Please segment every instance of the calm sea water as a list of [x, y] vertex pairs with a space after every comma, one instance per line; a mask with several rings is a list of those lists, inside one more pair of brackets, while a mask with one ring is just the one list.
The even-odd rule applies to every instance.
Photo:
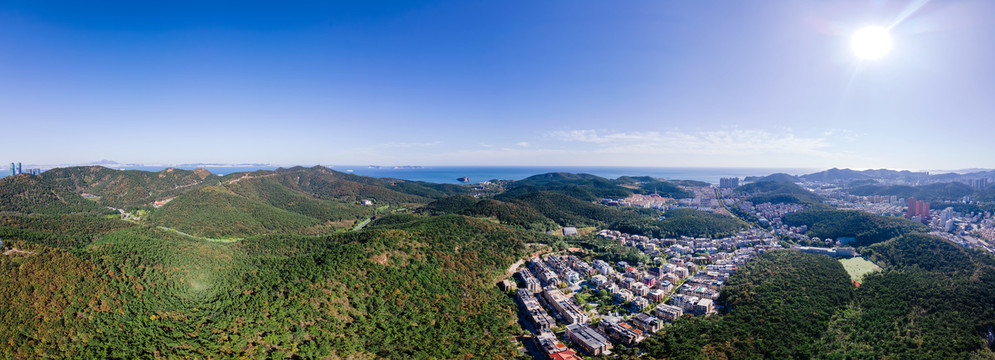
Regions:
[[[392, 178], [440, 183], [461, 183], [456, 179], [467, 176], [472, 184], [496, 179], [505, 180], [519, 180], [533, 175], [551, 172], [585, 173], [613, 179], [622, 176], [647, 176], [675, 180], [695, 180], [718, 184], [720, 178], [727, 177], [763, 176], [775, 173], [786, 173], [794, 175], [806, 174], [820, 171], [820, 169], [780, 168], [704, 168], [652, 167], [585, 167], [555, 166], [429, 166], [413, 169], [395, 169], [389, 166], [385, 166], [378, 169], [355, 165], [335, 165], [331, 168], [337, 171], [381, 178]], [[273, 170], [278, 167], [263, 166], [261, 167], [204, 167], [215, 174], [222, 175], [238, 172], [245, 172], [259, 170]], [[168, 167], [162, 166], [144, 166], [142, 167], [123, 167], [118, 169], [153, 171], [158, 172]], [[9, 176], [9, 170], [4, 170], [0, 176]], [[175, 167], [183, 169], [191, 170], [195, 167]]]

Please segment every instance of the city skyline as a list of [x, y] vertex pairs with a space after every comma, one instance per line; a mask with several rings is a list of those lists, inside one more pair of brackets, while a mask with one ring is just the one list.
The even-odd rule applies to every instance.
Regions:
[[[379, 4], [293, 4], [277, 8], [239, 3], [118, 4], [111, 6], [17, 2], [0, 5], [0, 76], [11, 80], [0, 83], [0, 113], [4, 118], [4, 153], [27, 164], [87, 163], [102, 159], [133, 163], [410, 164], [423, 165], [721, 167], [948, 169], [993, 168], [990, 117], [995, 107], [985, 96], [995, 90], [995, 26], [983, 16], [995, 12], [995, 4], [982, 1], [839, 2], [781, 1], [758, 4], [630, 2], [623, 5], [592, 2], [528, 2], [470, 3], [450, 1]], [[876, 60], [861, 60], [850, 49], [850, 35], [867, 26], [886, 26], [894, 40], [891, 52]]]

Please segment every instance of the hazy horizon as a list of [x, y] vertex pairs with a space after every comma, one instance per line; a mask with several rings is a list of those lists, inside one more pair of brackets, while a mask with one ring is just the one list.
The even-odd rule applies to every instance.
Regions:
[[[146, 162], [126, 163], [108, 159], [79, 163], [53, 163], [45, 164], [20, 162], [24, 168], [40, 168], [45, 169], [74, 166], [102, 166], [110, 168], [129, 167], [176, 167], [180, 168], [201, 166], [206, 167], [260, 168], [273, 167], [305, 167], [322, 166], [340, 170], [365, 168], [369, 166], [377, 166], [389, 171], [394, 166], [403, 167], [408, 166], [430, 168], [528, 168], [544, 169], [586, 168], [681, 169], [699, 169], [768, 170], [785, 171], [792, 175], [801, 175], [833, 169], [845, 169], [857, 171], [874, 170], [886, 170], [920, 172], [927, 172], [932, 174], [949, 173], [958, 173], [963, 174], [977, 172], [985, 172], [995, 170], [994, 168], [928, 169], [911, 169], [888, 167], [874, 168], [842, 167], [821, 168], [817, 167], [788, 167], [748, 166], [656, 166], [634, 165], [570, 165], [550, 164], [528, 165], [488, 165], [484, 164], [452, 165], [412, 163], [370, 163], [366, 164], [336, 163], [267, 163], [253, 162], [235, 163], [213, 162], [159, 163]], [[11, 161], [6, 161], [4, 166], [0, 167], [0, 172], [9, 172], [7, 167]], [[114, 163], [101, 163], [109, 160]]]
[[[995, 107], [988, 97], [995, 89], [995, 25], [985, 15], [995, 13], [995, 2], [967, 0], [946, 2], [812, 1], [673, 3], [638, 1], [621, 4], [586, 1], [498, 2], [294, 3], [271, 8], [260, 4], [179, 2], [167, 4], [123, 3], [103, 6], [66, 2], [57, 6], [15, 1], [0, 6], [0, 45], [6, 49], [0, 60], [0, 108], [5, 160], [36, 164], [86, 163], [108, 158], [123, 163], [254, 163], [297, 164], [346, 163], [439, 166], [577, 166], [916, 169], [994, 168], [991, 115]], [[880, 60], [860, 60], [850, 49], [850, 35], [870, 24], [889, 28], [894, 48]]]

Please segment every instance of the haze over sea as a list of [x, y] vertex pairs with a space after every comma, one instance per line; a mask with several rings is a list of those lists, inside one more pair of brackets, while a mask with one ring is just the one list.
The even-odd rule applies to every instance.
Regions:
[[[496, 179], [501, 180], [519, 180], [533, 175], [552, 172], [586, 173], [612, 179], [622, 176], [646, 176], [674, 180], [695, 180], [718, 184], [720, 178], [729, 177], [763, 176], [775, 173], [786, 173], [794, 175], [813, 173], [823, 169], [785, 168], [738, 168], [684, 167], [616, 167], [594, 166], [426, 166], [415, 168], [400, 168], [396, 169], [392, 166], [382, 166], [378, 168], [372, 168], [367, 165], [325, 165], [336, 171], [380, 178], [392, 178], [439, 183], [461, 183], [456, 179], [467, 176], [472, 184]], [[231, 167], [221, 167], [203, 166], [209, 171], [215, 174], [222, 175], [239, 172], [249, 172], [259, 170], [274, 170], [281, 166]], [[158, 172], [171, 166], [119, 166], [109, 165], [108, 168]], [[197, 166], [176, 166], [172, 168], [191, 170]], [[0, 171], [0, 178], [10, 175], [8, 170]]]

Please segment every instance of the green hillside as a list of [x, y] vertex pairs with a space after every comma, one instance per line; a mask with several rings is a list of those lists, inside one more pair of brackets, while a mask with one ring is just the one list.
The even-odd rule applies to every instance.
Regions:
[[81, 167], [58, 168], [43, 172], [42, 177], [56, 185], [77, 193], [86, 193], [99, 196], [99, 204], [120, 208], [132, 208], [149, 206], [155, 201], [175, 196], [202, 186], [211, 184], [216, 185], [219, 177], [203, 169], [190, 170], [168, 169], [157, 172], [134, 170], [116, 170], [98, 166], [79, 166]]
[[623, 232], [662, 238], [674, 238], [682, 236], [716, 238], [720, 238], [732, 235], [747, 228], [747, 224], [730, 216], [705, 212], [692, 209], [673, 209], [665, 212], [660, 220], [649, 217], [638, 217], [620, 218], [609, 227]]
[[103, 235], [114, 231], [133, 226], [133, 224], [122, 220], [117, 216], [95, 216], [91, 214], [34, 215], [33, 215], [0, 215], [0, 239], [17, 239], [29, 241], [33, 243], [69, 249], [74, 249], [84, 247], [97, 240]]
[[[851, 194], [864, 196], [873, 195], [885, 195], [889, 196], [893, 195], [902, 198], [914, 197], [921, 200], [927, 200], [934, 201], [941, 200], [954, 201], [959, 200], [965, 196], [973, 195], [977, 192], [968, 185], [958, 182], [951, 182], [947, 183], [937, 183], [920, 186], [894, 185], [888, 186], [871, 184], [854, 187], [848, 190]], [[984, 193], [983, 189], [982, 191], [976, 191], [980, 194]]]
[[415, 219], [395, 225], [378, 224], [367, 230], [324, 237], [275, 235], [251, 238], [237, 243], [202, 242], [151, 228], [136, 227], [115, 231], [75, 253], [18, 239], [4, 239], [32, 255], [0, 257], [0, 292], [8, 302], [0, 318], [0, 353], [13, 357], [118, 358], [186, 357], [193, 358], [377, 358], [400, 359], [425, 358], [512, 358], [516, 349], [510, 338], [518, 332], [514, 305], [493, 286], [492, 280], [525, 252], [524, 242], [547, 242], [544, 236], [512, 231], [497, 225], [454, 215]]
[[491, 199], [479, 199], [466, 195], [457, 195], [436, 200], [421, 208], [420, 212], [434, 215], [443, 214], [458, 214], [476, 217], [487, 217], [497, 219], [500, 223], [530, 230], [545, 231], [557, 228], [556, 222], [528, 205], [515, 202], [507, 202]]
[[241, 196], [224, 187], [208, 186], [181, 195], [152, 213], [150, 222], [193, 235], [214, 238], [244, 237], [251, 235], [277, 232], [284, 233], [321, 233], [324, 229], [322, 221]]
[[495, 197], [500, 200], [505, 200], [521, 197], [540, 192], [555, 193], [564, 195], [585, 201], [595, 201], [604, 198], [624, 198], [634, 194], [633, 190], [617, 185], [613, 181], [597, 176], [586, 174], [560, 173], [537, 174], [521, 180], [511, 182], [506, 185], [506, 191]]
[[657, 194], [663, 197], [678, 198], [693, 198], [695, 194], [679, 187], [678, 184], [668, 181], [663, 181], [648, 177], [638, 177], [624, 176], [613, 180], [613, 183], [626, 188], [632, 189], [635, 193], [642, 194]]
[[816, 204], [822, 201], [821, 197], [812, 192], [805, 189], [798, 185], [791, 182], [783, 181], [759, 181], [753, 183], [742, 185], [734, 189], [735, 192], [754, 196], [746, 199], [756, 204], [768, 202], [773, 203], [787, 203], [810, 204]]
[[904, 234], [929, 231], [925, 225], [902, 218], [882, 216], [859, 211], [838, 210], [826, 207], [814, 207], [802, 211], [785, 215], [783, 219], [785, 223], [794, 226], [806, 225], [809, 229], [806, 235], [827, 239], [835, 239], [841, 237], [856, 237], [855, 246], [864, 246], [887, 240]]
[[732, 275], [722, 291], [718, 302], [728, 305], [731, 309], [728, 315], [705, 318], [685, 317], [643, 343], [641, 347], [647, 351], [647, 357], [653, 359], [808, 359], [818, 356], [820, 350], [812, 340], [817, 339], [825, 332], [834, 313], [851, 301], [853, 289], [846, 272], [840, 263], [826, 256], [809, 254], [788, 250], [769, 251], [748, 263]]
[[[263, 177], [277, 182], [289, 188], [311, 195], [320, 199], [353, 202], [367, 199], [382, 203], [401, 205], [426, 204], [434, 198], [469, 192], [469, 187], [458, 185], [449, 185], [433, 184], [394, 179], [381, 179], [342, 173], [320, 166], [310, 168], [296, 167], [288, 169], [279, 169], [275, 171], [259, 171], [249, 174], [255, 177]], [[225, 177], [226, 182], [245, 176], [245, 174], [234, 174]]]
[[94, 202], [86, 199], [41, 177], [27, 174], [21, 174], [0, 179], [0, 212], [10, 212], [28, 214], [58, 214], [81, 213], [109, 213], [110, 211]]
[[985, 346], [982, 335], [995, 324], [995, 259], [991, 254], [968, 250], [939, 238], [927, 235], [911, 234], [870, 246], [862, 251], [865, 255], [884, 267], [885, 271], [868, 274], [856, 292], [855, 303], [836, 314], [821, 342], [823, 359], [864, 358], [923, 359], [993, 359], [995, 354]]
[[326, 221], [353, 220], [373, 216], [373, 209], [369, 206], [364, 206], [355, 201], [322, 200], [285, 186], [274, 179], [266, 178], [251, 178], [227, 184], [224, 187], [239, 195], [254, 200], [262, 202], [287, 211]]

